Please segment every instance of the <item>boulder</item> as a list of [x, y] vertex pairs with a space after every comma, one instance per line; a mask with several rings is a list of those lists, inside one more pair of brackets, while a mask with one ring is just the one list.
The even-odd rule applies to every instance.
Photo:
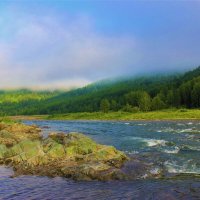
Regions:
[[111, 180], [124, 178], [124, 174], [121, 170], [122, 165], [129, 159], [123, 152], [119, 151], [113, 147], [104, 145], [98, 144], [90, 138], [80, 133], [71, 133], [67, 134], [61, 133], [51, 133], [48, 137], [43, 139], [41, 136], [40, 130], [35, 126], [28, 126], [16, 123], [16, 124], [7, 126], [0, 124], [0, 163], [12, 166], [17, 176], [18, 175], [27, 174], [51, 176], [61, 176], [78, 180]]

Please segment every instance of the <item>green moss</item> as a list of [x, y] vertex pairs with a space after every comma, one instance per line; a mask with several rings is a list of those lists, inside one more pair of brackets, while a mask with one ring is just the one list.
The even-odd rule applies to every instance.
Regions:
[[15, 157], [18, 156], [22, 158], [20, 159], [26, 160], [32, 157], [37, 156], [40, 152], [41, 154], [40, 147], [40, 142], [38, 141], [24, 140], [17, 144], [7, 150], [5, 154], [5, 158], [9, 158], [14, 157], [13, 160], [18, 159], [18, 158]]
[[47, 156], [54, 158], [58, 158], [66, 156], [65, 155], [65, 151], [63, 147], [63, 145], [56, 143], [54, 143], [51, 147], [47, 153]]
[[0, 159], [4, 158], [4, 155], [7, 150], [7, 147], [5, 145], [1, 144], [0, 145]]
[[71, 133], [67, 134], [61, 133], [52, 133], [45, 139], [41, 138], [39, 132], [40, 130], [35, 126], [27, 126], [22, 124], [18, 124], [6, 125], [0, 122], [0, 164], [5, 164], [13, 167], [17, 174], [30, 174], [54, 176], [60, 176], [71, 177], [77, 180], [89, 180], [93, 179], [104, 180], [108, 180], [113, 179], [113, 173], [127, 160], [125, 155], [122, 152], [118, 151], [113, 147], [100, 145], [88, 137], [80, 133]]
[[65, 141], [66, 150], [67, 154], [71, 156], [72, 155], [77, 154], [86, 155], [84, 154], [89, 154], [96, 150], [97, 146], [97, 145], [94, 141], [82, 134], [78, 133], [71, 133], [65, 136], [66, 143]]

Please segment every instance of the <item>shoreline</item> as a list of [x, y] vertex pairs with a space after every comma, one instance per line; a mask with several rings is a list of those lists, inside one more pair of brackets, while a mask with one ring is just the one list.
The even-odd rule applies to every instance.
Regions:
[[96, 112], [90, 113], [86, 112], [78, 113], [56, 114], [50, 115], [28, 115], [8, 116], [13, 120], [62, 120], [71, 121], [69, 120], [78, 121], [121, 121], [125, 122], [136, 121], [186, 121], [190, 120], [195, 121], [199, 121], [200, 119], [200, 109], [190, 109], [178, 110], [180, 109], [172, 110], [168, 109], [166, 110], [159, 111], [143, 112], [134, 113], [118, 112], [110, 112], [106, 113]]

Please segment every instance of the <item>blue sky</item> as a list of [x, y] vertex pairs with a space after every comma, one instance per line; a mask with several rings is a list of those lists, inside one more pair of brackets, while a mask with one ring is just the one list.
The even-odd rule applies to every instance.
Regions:
[[126, 75], [133, 75], [145, 73], [153, 73], [179, 71], [190, 69], [200, 65], [200, 1], [163, 0], [157, 1], [145, 0], [147, 1], [121, 0], [57, 0], [36, 0], [32, 1], [24, 0], [11, 0], [5, 1], [1, 0], [0, 6], [0, 88], [30, 87], [35, 88], [68, 88], [74, 86], [81, 86], [101, 79]]

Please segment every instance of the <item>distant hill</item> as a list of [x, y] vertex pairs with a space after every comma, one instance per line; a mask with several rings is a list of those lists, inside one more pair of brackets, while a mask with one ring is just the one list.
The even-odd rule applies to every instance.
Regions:
[[48, 92], [34, 92], [25, 90], [9, 92], [0, 92], [0, 108], [1, 114], [17, 115], [20, 114], [48, 114], [74, 112], [92, 112], [101, 110], [101, 105], [103, 98], [107, 102], [109, 109], [114, 111], [121, 110], [132, 112], [140, 110], [144, 111], [161, 109], [171, 107], [185, 107], [189, 108], [196, 107], [200, 107], [200, 67], [183, 74], [170, 75], [144, 76], [105, 80], [94, 83], [82, 88], [77, 89], [66, 92], [56, 92], [52, 93]]
[[0, 90], [0, 115], [5, 115], [9, 114], [16, 115], [23, 112], [24, 108], [29, 107], [35, 106], [36, 105], [40, 102], [57, 95], [61, 93], [58, 91], [52, 91], [54, 92], [46, 91], [34, 91], [26, 89], [21, 89], [19, 90]]
[[0, 90], [0, 103], [18, 103], [23, 101], [32, 100], [42, 100], [53, 97], [54, 96], [59, 94], [61, 92], [56, 91], [52, 92], [46, 91], [34, 91], [26, 89], [23, 89], [19, 90]]

